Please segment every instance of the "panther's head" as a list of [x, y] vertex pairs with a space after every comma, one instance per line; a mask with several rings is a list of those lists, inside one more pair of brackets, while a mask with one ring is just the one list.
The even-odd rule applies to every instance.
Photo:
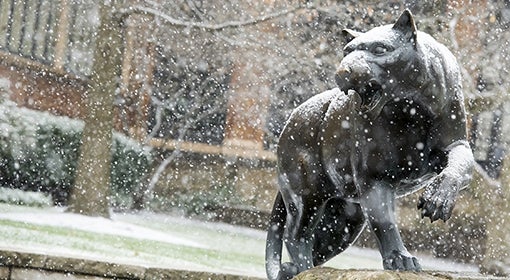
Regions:
[[409, 88], [417, 87], [419, 82], [420, 62], [416, 54], [417, 32], [412, 14], [406, 9], [395, 24], [377, 27], [365, 33], [362, 33], [347, 29], [342, 31], [347, 43], [344, 48], [344, 56], [336, 73], [336, 81], [340, 89], [345, 93], [353, 90], [358, 94], [361, 100], [360, 109], [364, 112], [370, 112], [377, 116], [387, 102], [402, 97], [409, 92]]

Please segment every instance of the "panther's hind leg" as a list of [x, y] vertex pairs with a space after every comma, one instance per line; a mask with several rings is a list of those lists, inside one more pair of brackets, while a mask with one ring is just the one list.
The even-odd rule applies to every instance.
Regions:
[[365, 226], [365, 218], [361, 206], [357, 203], [350, 202], [340, 198], [332, 198], [327, 202], [321, 219], [314, 232], [314, 240], [313, 257], [314, 267], [323, 264], [343, 251], [356, 241]]
[[327, 192], [324, 192], [325, 178], [320, 164], [315, 153], [306, 153], [302, 152], [299, 156], [297, 161], [285, 161], [280, 170], [279, 182], [280, 186], [280, 192], [284, 201], [287, 214], [286, 221], [286, 228], [284, 236], [286, 247], [293, 266], [297, 273], [309, 269], [313, 267], [313, 234], [322, 214], [327, 198]]
[[318, 199], [307, 196], [294, 196], [288, 204], [288, 210], [286, 228], [285, 241], [286, 247], [292, 262], [297, 269], [297, 273], [311, 268], [314, 266], [313, 257], [314, 237], [313, 233], [322, 214], [323, 205]]

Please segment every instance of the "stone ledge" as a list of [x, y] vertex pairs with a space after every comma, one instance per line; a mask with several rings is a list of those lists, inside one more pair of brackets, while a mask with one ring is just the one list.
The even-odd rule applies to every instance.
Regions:
[[473, 273], [446, 272], [440, 271], [406, 272], [395, 271], [375, 270], [343, 270], [326, 267], [317, 267], [304, 272], [303, 272], [292, 279], [299, 280], [486, 280], [490, 279], [499, 280], [508, 279], [504, 278], [484, 275]]
[[59, 256], [54, 256], [25, 252], [4, 250], [0, 250], [0, 280], [41, 279], [74, 279], [87, 280], [92, 279], [96, 280], [109, 279], [142, 280], [165, 279], [210, 279], [235, 280], [242, 279], [255, 280], [260, 278], [220, 273], [199, 271], [189, 271], [177, 269], [141, 266], [99, 261], [93, 260]]

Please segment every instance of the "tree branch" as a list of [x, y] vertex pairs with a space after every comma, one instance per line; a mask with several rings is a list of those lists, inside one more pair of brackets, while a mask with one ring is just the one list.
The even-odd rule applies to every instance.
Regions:
[[191, 22], [187, 21], [183, 21], [172, 17], [160, 11], [153, 8], [136, 5], [122, 11], [124, 14], [135, 13], [141, 13], [150, 14], [156, 17], [158, 17], [164, 20], [168, 23], [172, 25], [183, 27], [203, 29], [207, 30], [216, 31], [220, 31], [224, 29], [242, 27], [254, 25], [287, 15], [298, 10], [304, 8], [300, 6], [297, 6], [284, 10], [273, 13], [268, 14], [263, 16], [248, 20], [242, 21], [229, 21], [217, 24], [213, 23]]

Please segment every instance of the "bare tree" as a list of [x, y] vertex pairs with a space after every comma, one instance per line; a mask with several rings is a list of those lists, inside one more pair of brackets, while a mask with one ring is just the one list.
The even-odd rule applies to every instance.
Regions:
[[80, 154], [74, 186], [71, 191], [68, 211], [85, 215], [109, 217], [109, 201], [108, 196], [110, 181], [110, 170], [113, 118], [113, 101], [118, 85], [122, 53], [122, 41], [120, 21], [115, 16], [117, 1], [102, 1], [100, 8], [100, 24], [97, 34], [92, 72], [89, 84], [87, 108], [87, 112], [80, 150]]
[[[223, 131], [226, 117], [228, 88], [235, 59], [232, 54], [240, 47], [246, 47], [246, 40], [239, 40], [238, 35], [244, 33], [246, 28], [257, 30], [263, 24], [288, 15], [304, 8], [299, 5], [277, 7], [273, 11], [254, 16], [238, 14], [234, 22], [220, 12], [199, 6], [196, 1], [177, 1], [163, 4], [147, 2], [142, 5], [132, 7], [130, 11], [152, 14], [158, 22], [159, 30], [156, 31], [159, 57], [156, 63], [155, 83], [151, 98], [152, 109], [150, 131], [146, 143], [155, 138], [172, 139], [173, 146], [171, 152], [162, 151], [159, 162], [154, 167], [150, 175], [134, 196], [135, 208], [143, 208], [152, 197], [156, 185], [166, 168], [182, 154], [182, 145], [184, 141], [220, 144], [223, 140]], [[253, 45], [259, 46], [258, 42], [252, 40]], [[224, 3], [227, 7], [230, 3]]]

